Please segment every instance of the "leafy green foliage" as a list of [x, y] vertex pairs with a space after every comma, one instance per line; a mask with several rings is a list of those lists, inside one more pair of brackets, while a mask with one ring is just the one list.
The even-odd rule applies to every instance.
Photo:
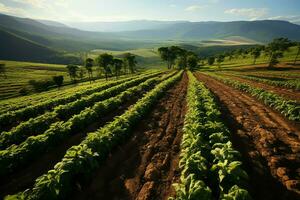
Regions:
[[[181, 200], [196, 199], [221, 199], [228, 194], [228, 198], [235, 195], [230, 189], [236, 185], [242, 188], [246, 188], [248, 176], [242, 168], [239, 159], [241, 154], [232, 148], [232, 144], [229, 140], [231, 135], [228, 130], [222, 122], [221, 118], [221, 114], [210, 91], [202, 84], [198, 82], [191, 72], [188, 72], [189, 80], [187, 99], [188, 110], [185, 117], [183, 138], [182, 140], [179, 167], [181, 170], [181, 182], [174, 185], [176, 192], [176, 197], [171, 199]], [[250, 198], [249, 193], [244, 196]], [[213, 198], [213, 194], [218, 196]], [[209, 189], [208, 185], [212, 186]]]
[[132, 107], [122, 115], [115, 118], [115, 120], [101, 128], [95, 132], [89, 134], [80, 144], [69, 149], [62, 160], [62, 161], [56, 164], [53, 170], [51, 170], [37, 179], [32, 189], [20, 193], [12, 196], [8, 196], [7, 199], [11, 198], [28, 199], [43, 199], [48, 200], [66, 198], [74, 182], [74, 177], [80, 175], [80, 176], [89, 177], [92, 175], [91, 173], [107, 156], [110, 151], [129, 137], [131, 133], [131, 130], [139, 120], [141, 120], [162, 95], [163, 96], [165, 91], [181, 78], [182, 72], [177, 74], [159, 84], [142, 98]]

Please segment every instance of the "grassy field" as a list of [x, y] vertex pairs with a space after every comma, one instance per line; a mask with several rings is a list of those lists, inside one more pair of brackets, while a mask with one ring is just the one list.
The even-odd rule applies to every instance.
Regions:
[[[237, 68], [235, 67], [241, 68], [253, 65], [253, 57], [250, 55], [245, 56], [247, 57], [242, 58], [242, 56], [237, 57], [230, 60], [229, 57], [226, 57], [224, 62], [221, 65], [221, 70], [226, 69]], [[284, 57], [279, 59], [280, 62], [291, 63], [293, 63], [296, 56], [297, 51], [296, 47], [293, 47], [284, 53]], [[264, 54], [263, 54], [256, 60], [256, 64], [267, 64], [270, 57]], [[207, 65], [207, 63], [204, 63], [204, 66], [201, 68], [215, 70], [219, 70], [219, 68], [216, 62], [215, 61], [214, 65], [210, 66]]]
[[52, 76], [63, 75], [64, 77], [64, 82], [70, 82], [68, 74], [64, 65], [46, 64], [26, 62], [9, 61], [5, 61], [1, 60], [0, 63], [4, 63], [6, 66], [6, 71], [7, 79], [0, 75], [0, 99], [9, 98], [19, 96], [19, 92], [21, 88], [28, 87], [28, 80], [39, 80], [52, 79]]

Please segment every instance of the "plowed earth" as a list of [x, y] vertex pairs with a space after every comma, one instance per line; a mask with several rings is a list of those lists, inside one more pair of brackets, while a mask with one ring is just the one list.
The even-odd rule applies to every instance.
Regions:
[[186, 74], [184, 74], [182, 80], [169, 90], [167, 91], [165, 95], [152, 110], [151, 113], [140, 122], [133, 131], [133, 137], [114, 151], [103, 165], [94, 175], [91, 183], [84, 188], [79, 185], [77, 191], [73, 192], [72, 198], [79, 199], [138, 199], [140, 200], [165, 199], [175, 194], [171, 183], [178, 182], [180, 173], [178, 169], [178, 165], [180, 148], [180, 144], [182, 136], [182, 131], [186, 109], [186, 94], [188, 79]]
[[206, 85], [215, 95], [220, 105], [224, 120], [230, 128], [232, 133], [234, 147], [242, 153], [244, 166], [250, 178], [250, 193], [254, 199], [262, 199], [266, 200], [277, 199], [300, 199], [300, 132], [299, 124], [292, 124], [279, 114], [255, 99], [216, 80], [211, 77], [200, 73], [196, 73], [196, 77]]
[[226, 74], [226, 77], [230, 77], [230, 79], [233, 79], [250, 85], [254, 87], [261, 88], [268, 91], [272, 92], [281, 96], [288, 100], [295, 100], [299, 102], [300, 102], [300, 92], [292, 89], [278, 87], [270, 85], [256, 81], [249, 80], [247, 79], [234, 76]]

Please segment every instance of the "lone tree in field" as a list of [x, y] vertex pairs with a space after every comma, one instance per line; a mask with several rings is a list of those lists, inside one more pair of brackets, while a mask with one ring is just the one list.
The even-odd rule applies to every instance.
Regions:
[[113, 56], [109, 54], [105, 53], [100, 55], [99, 55], [96, 60], [97, 63], [100, 68], [101, 66], [104, 70], [106, 80], [108, 80], [108, 74], [112, 73], [111, 72], [110, 65], [114, 64], [113, 63]]
[[222, 54], [218, 56], [216, 61], [218, 64], [219, 70], [221, 67], [221, 63], [224, 62], [225, 58], [226, 57]]
[[295, 65], [298, 59], [298, 57], [300, 53], [300, 42], [296, 43], [296, 45], [298, 50], [293, 64]]
[[196, 55], [189, 55], [187, 58], [187, 64], [188, 68], [192, 71], [196, 69], [197, 68], [199, 59], [198, 58]]
[[253, 61], [254, 66], [256, 63], [257, 57], [258, 59], [261, 55], [261, 48], [255, 47], [257, 48], [252, 49], [251, 54], [252, 55], [254, 60]]
[[52, 77], [54, 82], [58, 87], [59, 89], [62, 85], [64, 80], [64, 78], [61, 74], [60, 76], [54, 76]]
[[3, 74], [4, 78], [6, 79], [7, 78], [6, 71], [6, 65], [4, 63], [0, 63], [0, 73]]
[[162, 60], [166, 61], [167, 63], [167, 68], [169, 69], [173, 68], [173, 67], [175, 63], [175, 61], [177, 57], [182, 51], [182, 49], [176, 46], [172, 46], [170, 47], [162, 47], [158, 49], [159, 54]]
[[268, 45], [266, 49], [270, 57], [269, 60], [269, 67], [273, 67], [277, 64], [279, 63], [278, 58], [282, 57], [284, 52], [284, 51], [288, 50], [289, 46], [290, 48], [292, 44], [290, 40], [286, 38], [276, 38], [270, 43]]
[[124, 56], [124, 65], [127, 66], [131, 73], [135, 73], [137, 62], [136, 60], [136, 56], [130, 53], [126, 53]]
[[87, 58], [85, 61], [85, 68], [87, 69], [90, 82], [91, 84], [91, 80], [93, 77], [93, 66], [94, 60], [90, 58]]
[[213, 65], [215, 62], [215, 57], [209, 57], [207, 61], [208, 63], [208, 65]]
[[77, 73], [77, 72], [79, 68], [77, 65], [75, 65], [69, 64], [71, 65], [67, 65], [67, 68], [71, 81], [75, 82], [76, 81]]
[[115, 72], [116, 79], [119, 79], [117, 78], [121, 75], [120, 74], [122, 67], [124, 64], [123, 60], [119, 59], [115, 58], [117, 59], [113, 59], [113, 64]]

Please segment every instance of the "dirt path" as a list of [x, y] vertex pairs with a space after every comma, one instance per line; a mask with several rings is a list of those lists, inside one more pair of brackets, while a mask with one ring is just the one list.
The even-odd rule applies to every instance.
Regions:
[[138, 126], [133, 131], [133, 137], [127, 142], [114, 151], [105, 163], [94, 175], [91, 183], [80, 191], [75, 191], [72, 198], [79, 199], [135, 199], [143, 200], [162, 199], [167, 199], [170, 195], [174, 195], [172, 183], [177, 182], [180, 174], [178, 170], [178, 164], [183, 123], [186, 109], [186, 94], [188, 78], [185, 73], [182, 80], [166, 93], [146, 118], [140, 122]]
[[262, 199], [266, 200], [281, 199], [300, 199], [300, 129], [298, 124], [292, 124], [279, 114], [257, 101], [253, 98], [220, 82], [204, 74], [197, 73], [196, 75], [199, 80], [203, 81], [208, 88], [215, 94], [220, 103], [224, 120], [231, 129], [233, 136], [233, 143], [238, 150], [243, 154], [243, 162], [250, 178], [251, 194], [254, 199]]
[[71, 147], [80, 143], [85, 137], [87, 133], [95, 131], [106, 123], [113, 120], [114, 117], [122, 114], [142, 96], [143, 92], [141, 92], [140, 95], [137, 95], [126, 102], [115, 111], [109, 114], [88, 126], [85, 130], [79, 133], [75, 133], [66, 140], [59, 145], [50, 149], [47, 153], [42, 154], [39, 158], [31, 162], [30, 165], [18, 170], [9, 176], [5, 177], [0, 183], [0, 199], [8, 194], [13, 194], [24, 190], [28, 188], [33, 186], [34, 182], [37, 178], [45, 173], [49, 170], [53, 168], [57, 162], [61, 161], [67, 150]]
[[243, 78], [238, 77], [233, 75], [225, 74], [223, 74], [227, 77], [231, 77], [229, 78], [232, 79], [242, 82], [246, 83], [254, 87], [265, 89], [265, 90], [273, 92], [276, 94], [280, 95], [289, 100], [295, 100], [299, 102], [300, 102], [300, 92], [292, 89], [284, 88], [276, 86], [274, 86], [263, 83], [256, 81], [254, 81]]

